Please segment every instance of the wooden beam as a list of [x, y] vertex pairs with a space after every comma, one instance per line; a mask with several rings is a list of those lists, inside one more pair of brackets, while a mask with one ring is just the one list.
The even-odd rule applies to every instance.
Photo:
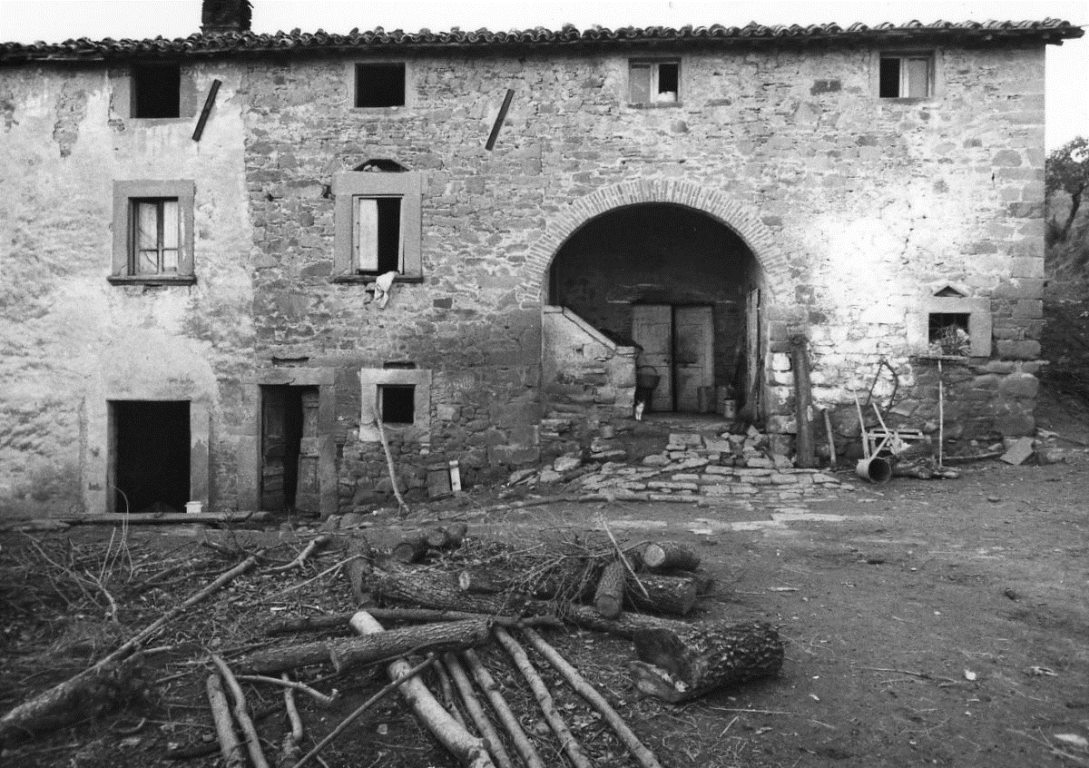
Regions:
[[496, 143], [499, 132], [508, 112], [514, 93], [514, 89], [508, 89], [501, 107], [494, 123], [490, 134], [485, 146], [486, 150], [491, 151]]
[[208, 117], [213, 106], [221, 83], [220, 79], [214, 79], [199, 118], [192, 137], [193, 141], [200, 142]]

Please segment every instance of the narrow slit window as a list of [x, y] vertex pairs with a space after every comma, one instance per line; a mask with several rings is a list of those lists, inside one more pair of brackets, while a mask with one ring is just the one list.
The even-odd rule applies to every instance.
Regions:
[[674, 103], [678, 101], [679, 87], [679, 62], [644, 62], [632, 61], [629, 66], [629, 101], [633, 104]]
[[176, 198], [138, 199], [132, 201], [133, 245], [130, 261], [130, 274], [139, 276], [146, 275], [176, 275], [179, 270], [180, 233], [179, 203]]
[[355, 107], [386, 107], [405, 106], [405, 63], [369, 63], [356, 65], [355, 100]]
[[399, 425], [412, 425], [415, 420], [415, 385], [379, 385], [378, 390], [380, 402], [379, 404], [382, 422], [386, 424]]
[[384, 273], [390, 271], [403, 271], [403, 242], [401, 208], [401, 198], [393, 196], [378, 197], [356, 197], [355, 240], [356, 271], [364, 273]]
[[882, 55], [880, 61], [879, 84], [879, 97], [884, 98], [923, 98], [931, 96], [932, 68], [932, 56], [923, 54], [898, 56]]
[[132, 81], [133, 85], [132, 96], [132, 116], [136, 118], [176, 118], [180, 116], [180, 99], [181, 83], [180, 66], [171, 64], [156, 64], [152, 65], [136, 65], [132, 71]]

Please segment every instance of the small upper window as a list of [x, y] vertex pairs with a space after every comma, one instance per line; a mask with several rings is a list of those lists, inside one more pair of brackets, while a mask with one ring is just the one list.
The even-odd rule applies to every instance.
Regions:
[[648, 62], [644, 61], [631, 61], [629, 67], [629, 102], [633, 104], [676, 103], [678, 99], [679, 87], [679, 62], [673, 61]]
[[932, 56], [927, 54], [894, 55], [882, 54], [880, 59], [879, 94], [880, 98], [924, 98], [932, 95]]
[[386, 107], [405, 106], [405, 63], [362, 63], [356, 65], [355, 100], [355, 107]]
[[156, 64], [135, 65], [132, 71], [132, 116], [138, 118], [176, 118], [180, 116], [180, 102], [181, 82], [180, 67], [175, 64]]

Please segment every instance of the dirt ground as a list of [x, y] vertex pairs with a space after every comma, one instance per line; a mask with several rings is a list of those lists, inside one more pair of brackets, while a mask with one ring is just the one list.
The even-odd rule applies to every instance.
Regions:
[[[445, 516], [466, 519], [473, 537], [532, 546], [553, 537], [589, 536], [600, 512], [623, 543], [671, 537], [692, 542], [718, 585], [693, 620], [769, 621], [787, 643], [781, 675], [677, 706], [642, 697], [634, 690], [624, 663], [634, 657], [630, 643], [590, 631], [549, 630], [547, 636], [615, 706], [665, 766], [1005, 766], [1089, 765], [1089, 514], [1089, 452], [1069, 439], [1087, 442], [1083, 405], [1047, 395], [1040, 424], [1060, 433], [1052, 465], [1013, 467], [994, 461], [963, 465], [959, 480], [927, 481], [898, 478], [883, 486], [867, 485], [843, 471], [846, 488], [800, 504], [765, 501], [708, 507], [674, 504], [563, 504], [481, 513], [495, 498], [468, 492]], [[61, 532], [0, 535], [0, 710], [7, 711], [28, 696], [76, 672], [236, 562], [198, 543], [207, 538], [268, 550], [269, 560], [167, 628], [148, 645], [167, 649], [150, 657], [147, 696], [116, 712], [4, 749], [0, 763], [15, 766], [104, 766], [221, 765], [204, 694], [207, 650], [228, 657], [271, 640], [262, 631], [275, 618], [352, 610], [350, 591], [338, 570], [321, 576], [344, 555], [332, 550], [301, 574], [269, 572], [269, 563], [288, 561], [301, 547], [300, 528], [218, 533], [183, 527], [130, 529], [124, 541], [109, 529], [80, 527]], [[456, 764], [415, 721], [398, 697], [388, 697], [321, 754], [326, 766], [451, 766]], [[300, 700], [306, 731], [304, 752], [386, 681], [380, 667], [338, 678], [319, 667], [302, 676], [320, 690], [340, 689], [341, 699], [328, 710]], [[553, 676], [546, 674], [573, 729], [597, 767], [636, 765], [601, 720]], [[482, 653], [549, 765], [565, 764], [525, 685], [497, 649]], [[273, 762], [285, 728], [279, 690], [246, 684], [254, 710], [271, 712], [258, 723]], [[365, 532], [374, 545], [388, 544], [397, 534], [392, 516], [376, 515]], [[92, 587], [98, 577], [118, 603], [117, 623], [103, 621], [106, 599]], [[77, 585], [42, 555], [86, 577]], [[421, 519], [436, 514], [437, 506], [413, 513]]]

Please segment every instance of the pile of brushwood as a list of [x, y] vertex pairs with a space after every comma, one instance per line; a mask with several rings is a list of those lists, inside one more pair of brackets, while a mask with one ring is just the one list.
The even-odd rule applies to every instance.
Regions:
[[[0, 667], [0, 741], [4, 757], [35, 765], [35, 743], [112, 718], [105, 737], [150, 749], [161, 739], [167, 741], [157, 758], [175, 760], [219, 753], [226, 766], [331, 764], [335, 741], [368, 742], [351, 726], [395, 692], [455, 763], [472, 766], [556, 765], [560, 751], [573, 766], [660, 763], [617, 709], [618, 694], [591, 682], [545, 635], [552, 629], [574, 627], [635, 643], [629, 684], [656, 700], [678, 703], [739, 682], [778, 673], [784, 651], [776, 631], [765, 623], [729, 624], [691, 619], [698, 602], [712, 587], [692, 549], [666, 540], [622, 546], [604, 525], [600, 537], [546, 541], [522, 548], [468, 537], [463, 523], [412, 531], [390, 549], [373, 549], [361, 531], [296, 535], [292, 543], [268, 547], [229, 532], [169, 558], [157, 553], [135, 558], [124, 536], [99, 545], [75, 545], [63, 537], [25, 537], [2, 550], [0, 609], [12, 619], [3, 638], [5, 662]], [[361, 675], [371, 696], [348, 708], [346, 695]], [[147, 755], [128, 763], [115, 751], [110, 765], [148, 765]], [[383, 671], [390, 681], [381, 687], [373, 677]], [[598, 746], [606, 731], [613, 750]], [[568, 702], [575, 693], [584, 716]]]

